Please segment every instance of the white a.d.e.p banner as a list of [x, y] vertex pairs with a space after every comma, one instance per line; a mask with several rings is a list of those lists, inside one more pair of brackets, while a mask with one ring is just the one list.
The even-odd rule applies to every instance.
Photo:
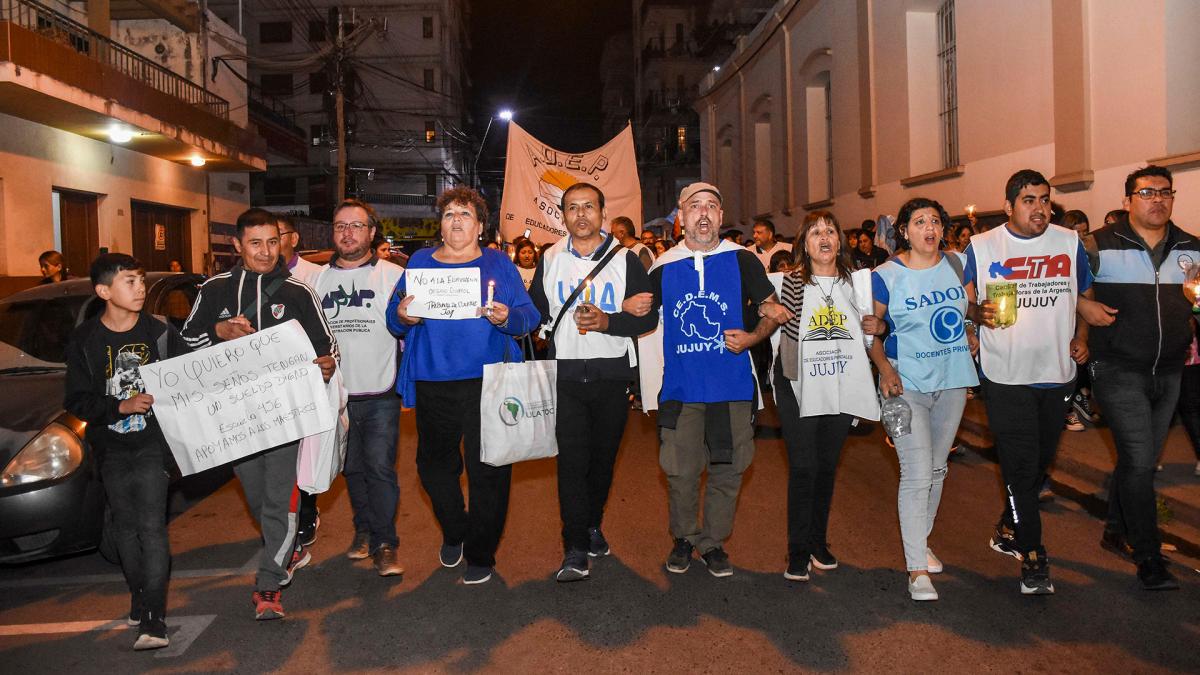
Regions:
[[294, 320], [244, 337], [214, 345], [189, 354], [139, 367], [147, 392], [154, 397], [153, 411], [183, 475], [191, 475], [307, 436], [332, 430], [336, 414], [330, 405], [312, 344], [299, 323]]
[[628, 126], [600, 148], [580, 153], [570, 153], [552, 148], [531, 135], [514, 122], [510, 122], [500, 217], [501, 233], [506, 240], [511, 241], [529, 231], [529, 236], [536, 244], [553, 243], [566, 235], [561, 210], [561, 198], [564, 191], [573, 184], [582, 182], [595, 186], [604, 193], [606, 211], [609, 219], [624, 215], [632, 220], [639, 234], [642, 226], [642, 200], [632, 128]]

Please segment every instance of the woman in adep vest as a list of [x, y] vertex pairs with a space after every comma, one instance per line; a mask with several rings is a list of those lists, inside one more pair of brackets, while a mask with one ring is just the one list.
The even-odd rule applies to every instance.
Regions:
[[872, 315], [861, 318], [853, 302], [852, 269], [845, 236], [832, 213], [818, 210], [807, 215], [800, 229], [795, 245], [797, 268], [784, 279], [783, 303], [796, 317], [784, 327], [774, 374], [777, 405], [789, 458], [788, 501], [788, 567], [784, 577], [792, 581], [808, 581], [810, 564], [824, 570], [836, 569], [838, 561], [829, 551], [826, 534], [838, 459], [854, 417], [879, 420], [879, 408], [864, 342], [864, 334], [878, 335], [884, 323]]
[[897, 216], [898, 254], [875, 269], [872, 275], [875, 315], [886, 321], [890, 331], [885, 341], [875, 341], [869, 352], [880, 373], [880, 392], [885, 398], [900, 397], [912, 408], [911, 432], [894, 440], [900, 467], [898, 509], [911, 598], [920, 602], [939, 598], [928, 574], [942, 572], [942, 564], [927, 545], [939, 504], [947, 468], [947, 460], [966, 402], [966, 388], [979, 384], [972, 357], [978, 346], [973, 327], [966, 319], [967, 300], [963, 287], [963, 260], [960, 253], [939, 251], [949, 218], [939, 202], [919, 197], [904, 203]]

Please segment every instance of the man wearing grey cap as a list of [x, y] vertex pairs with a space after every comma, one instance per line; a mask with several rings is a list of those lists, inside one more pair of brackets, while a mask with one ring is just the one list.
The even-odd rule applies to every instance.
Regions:
[[[792, 316], [778, 301], [762, 266], [750, 251], [720, 238], [718, 232], [723, 219], [720, 190], [708, 183], [692, 183], [680, 193], [678, 217], [682, 226], [683, 241], [657, 259], [649, 274], [653, 291], [651, 309], [661, 309], [661, 322], [655, 340], [661, 340], [663, 361], [658, 420], [661, 434], [660, 463], [668, 478], [670, 529], [675, 543], [665, 566], [672, 573], [686, 573], [696, 548], [712, 576], [729, 577], [734, 571], [722, 546], [731, 532], [742, 475], [754, 456], [752, 417], [757, 389], [748, 350]], [[762, 319], [752, 333], [744, 330], [742, 307], [749, 302], [756, 306]], [[702, 523], [700, 516], [700, 478], [708, 470]]]

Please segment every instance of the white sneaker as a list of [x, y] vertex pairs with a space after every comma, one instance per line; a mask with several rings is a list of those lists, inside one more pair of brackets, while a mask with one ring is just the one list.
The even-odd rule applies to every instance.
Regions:
[[937, 556], [933, 553], [931, 549], [927, 548], [927, 571], [932, 574], [938, 574], [942, 573], [944, 568], [943, 564]]
[[928, 575], [919, 575], [914, 579], [909, 581], [908, 588], [911, 599], [915, 601], [934, 601], [938, 600], [938, 595]]
[[1200, 461], [1198, 461], [1195, 468], [1194, 473], [1195, 476], [1200, 477]]

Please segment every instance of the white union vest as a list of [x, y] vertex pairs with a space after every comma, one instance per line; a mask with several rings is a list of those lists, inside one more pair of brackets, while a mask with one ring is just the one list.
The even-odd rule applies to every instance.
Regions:
[[[626, 293], [627, 251], [615, 240], [609, 245], [618, 247], [618, 252], [563, 315], [562, 324], [554, 332], [555, 356], [559, 359], [615, 358], [628, 355], [631, 368], [637, 364], [632, 339], [590, 331], [585, 335], [580, 335], [574, 317], [574, 307], [583, 302], [591, 303], [607, 313], [619, 313]], [[603, 256], [598, 256], [593, 260], [579, 258], [568, 250], [569, 237], [564, 237], [543, 253], [543, 287], [548, 303], [550, 322], [555, 319], [575, 288], [592, 270]]]
[[1051, 224], [1041, 236], [1031, 239], [1016, 238], [1004, 225], [972, 237], [971, 242], [976, 270], [976, 298], [978, 303], [985, 302], [987, 282], [1012, 281], [1017, 283], [1018, 301], [1017, 319], [1015, 325], [1002, 329], [980, 328], [980, 362], [984, 375], [993, 382], [1011, 385], [1072, 382], [1076, 374], [1076, 365], [1070, 356], [1070, 342], [1074, 335], [1078, 289], [1076, 262], [1079, 240], [1074, 232]]
[[386, 327], [386, 310], [390, 297], [403, 274], [403, 268], [391, 262], [378, 260], [373, 264], [351, 269], [325, 266], [315, 280], [315, 288], [327, 321], [337, 340], [342, 359], [340, 365], [347, 390], [351, 395], [370, 395], [390, 391], [395, 385], [398, 341]]

